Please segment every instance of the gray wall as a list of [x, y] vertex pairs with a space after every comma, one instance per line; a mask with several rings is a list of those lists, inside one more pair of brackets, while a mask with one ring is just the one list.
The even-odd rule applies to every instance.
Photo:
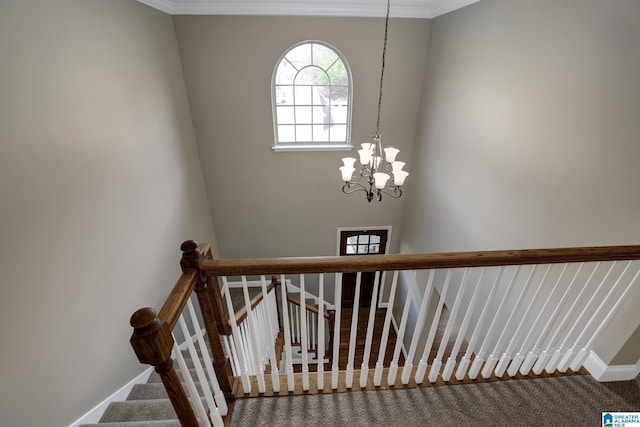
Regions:
[[[174, 20], [206, 183], [221, 255], [225, 258], [334, 255], [336, 250], [336, 228], [341, 227], [393, 226], [391, 253], [398, 250], [398, 236], [405, 198], [368, 203], [362, 194], [346, 196], [340, 191], [341, 181], [338, 169], [344, 156], [357, 156], [357, 152], [273, 152], [273, 130], [271, 108], [271, 76], [279, 58], [292, 45], [305, 40], [322, 40], [336, 47], [346, 58], [351, 68], [354, 84], [352, 140], [355, 146], [368, 141], [375, 126], [384, 24], [384, 19], [354, 18], [175, 16]], [[418, 19], [391, 19], [390, 26], [381, 125], [384, 143], [401, 148], [400, 157], [408, 163], [408, 170], [412, 171], [410, 155], [415, 138], [416, 116], [420, 101], [430, 20]]]
[[2, 379], [0, 383], [0, 426], [62, 426], [72, 422], [145, 369], [137, 361], [128, 342], [130, 336], [129, 317], [139, 307], [157, 304], [169, 291], [179, 274], [179, 243], [189, 237], [215, 243], [171, 17], [131, 0], [91, 1], [37, 1], [11, 0], [0, 2], [0, 237], [0, 323]]
[[[631, 244], [640, 242], [638, 222], [640, 195], [636, 188], [640, 178], [638, 137], [640, 133], [640, 3], [632, 0], [601, 1], [597, 0], [520, 0], [485, 0], [432, 20], [419, 131], [413, 156], [414, 172], [409, 187], [401, 239], [401, 252], [419, 252]], [[596, 346], [599, 357], [609, 363], [640, 322], [632, 308], [640, 299], [640, 292], [636, 292]], [[640, 345], [635, 345], [636, 352], [616, 361], [621, 364], [634, 364], [640, 356]]]

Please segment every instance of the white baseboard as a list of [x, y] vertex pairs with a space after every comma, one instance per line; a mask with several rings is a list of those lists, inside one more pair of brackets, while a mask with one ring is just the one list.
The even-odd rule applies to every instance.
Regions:
[[70, 425], [68, 427], [77, 427], [82, 424], [98, 423], [100, 419], [107, 407], [111, 402], [122, 401], [126, 400], [126, 399], [134, 385], [139, 384], [146, 383], [148, 379], [153, 371], [153, 367], [150, 367], [106, 399]]
[[600, 382], [623, 381], [635, 379], [640, 373], [640, 361], [634, 365], [607, 365], [593, 352], [592, 352], [583, 365], [596, 380]]

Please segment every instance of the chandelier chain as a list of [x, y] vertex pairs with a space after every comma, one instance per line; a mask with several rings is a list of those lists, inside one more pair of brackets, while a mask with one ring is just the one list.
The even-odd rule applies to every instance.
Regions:
[[388, 30], [390, 7], [390, 0], [388, 0], [387, 5], [385, 23], [384, 41], [383, 45], [382, 58], [382, 62], [380, 82], [379, 98], [378, 103], [377, 117], [376, 128], [376, 134], [380, 136], [380, 121], [382, 100], [383, 90], [383, 83], [385, 67], [385, 61], [387, 44], [388, 36]]

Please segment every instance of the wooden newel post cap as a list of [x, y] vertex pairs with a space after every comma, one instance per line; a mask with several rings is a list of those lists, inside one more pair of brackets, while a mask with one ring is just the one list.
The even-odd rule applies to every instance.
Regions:
[[155, 366], [163, 365], [170, 358], [174, 342], [170, 331], [165, 321], [158, 318], [156, 311], [152, 308], [147, 307], [138, 310], [131, 316], [130, 323], [134, 330], [130, 342], [140, 362]]
[[154, 330], [159, 329], [161, 325], [160, 321], [157, 317], [156, 311], [153, 308], [147, 307], [138, 310], [131, 316], [130, 321], [130, 325], [134, 328], [136, 333], [139, 334], [146, 335]]
[[198, 244], [193, 240], [188, 240], [184, 242], [183, 242], [180, 247], [182, 251], [185, 255], [190, 255], [197, 252]]

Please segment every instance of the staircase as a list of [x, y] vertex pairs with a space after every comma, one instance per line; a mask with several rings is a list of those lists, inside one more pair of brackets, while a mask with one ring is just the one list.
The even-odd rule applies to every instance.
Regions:
[[[181, 426], [159, 375], [154, 371], [145, 384], [135, 384], [126, 400], [121, 402], [113, 402], [107, 407], [98, 424], [83, 424], [79, 427], [177, 427]], [[193, 367], [193, 363], [187, 351], [183, 351], [183, 356], [193, 378], [197, 375]], [[198, 389], [201, 394], [203, 389], [196, 383]], [[177, 367], [180, 378], [183, 378]]]
[[[161, 310], [139, 309], [132, 317], [133, 332], [131, 343], [140, 362], [157, 367], [147, 384], [135, 386], [126, 402], [113, 403], [104, 414], [98, 427], [119, 426], [209, 425], [207, 418], [217, 427], [230, 423], [224, 399], [337, 393], [362, 390], [409, 389], [474, 382], [485, 383], [508, 379], [539, 378], [587, 373], [582, 366], [597, 341], [640, 278], [640, 246], [551, 249], [442, 254], [237, 260], [213, 260], [207, 248], [190, 241], [183, 243], [182, 275]], [[191, 401], [180, 381], [197, 378], [187, 355], [189, 374], [173, 368], [169, 358], [176, 342], [171, 333], [183, 319], [192, 295], [196, 295], [207, 336], [218, 338], [210, 340], [211, 355], [208, 375], [215, 384], [215, 405], [209, 399], [206, 411], [198, 399]], [[325, 276], [335, 283], [335, 294], [326, 296], [336, 302], [333, 329], [309, 317], [323, 318], [324, 304], [300, 304], [290, 309], [286, 283], [299, 280], [300, 301], [306, 301], [305, 279], [318, 281], [318, 301], [324, 301]], [[376, 271], [371, 308], [358, 308], [361, 273]], [[341, 307], [342, 273], [357, 273], [353, 306]], [[239, 312], [229, 295], [239, 276], [245, 305]], [[262, 291], [252, 299], [248, 292], [247, 277], [256, 277]], [[298, 344], [303, 367], [299, 369], [291, 350]], [[308, 364], [317, 351], [325, 355], [324, 363]], [[201, 330], [195, 321], [196, 314], [189, 315], [196, 332]], [[376, 301], [376, 295], [385, 295], [386, 300]], [[350, 327], [355, 319], [358, 328]]]

